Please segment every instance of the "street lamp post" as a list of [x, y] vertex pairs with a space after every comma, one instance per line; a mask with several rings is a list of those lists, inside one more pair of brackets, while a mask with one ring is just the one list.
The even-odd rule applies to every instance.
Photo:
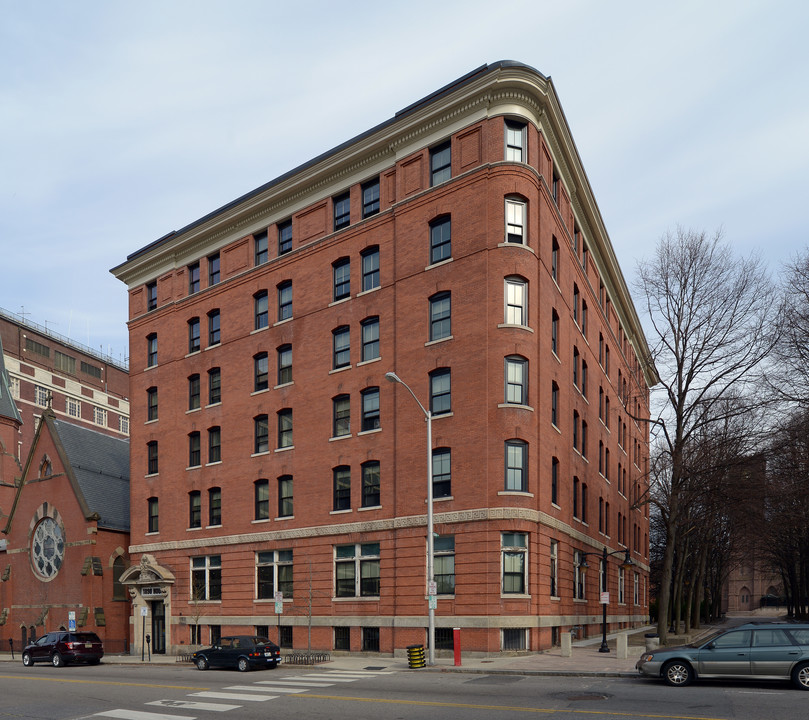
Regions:
[[[619, 555], [623, 552], [624, 559], [620, 567], [625, 569], [634, 565], [628, 548], [622, 551], [608, 551], [606, 546], [604, 546], [601, 555], [603, 579], [603, 587], [600, 588], [600, 592], [606, 592], [607, 580], [607, 558], [610, 556], [615, 556]], [[607, 642], [607, 607], [608, 603], [599, 598], [602, 602], [602, 641], [598, 652], [605, 653], [610, 652]], [[597, 555], [597, 553], [588, 553], [584, 552], [580, 554], [584, 557], [582, 566], [585, 570], [588, 567], [586, 561], [587, 556]]]
[[386, 372], [385, 377], [388, 381], [400, 384], [406, 388], [424, 414], [427, 426], [427, 577], [428, 599], [428, 654], [427, 665], [435, 665], [435, 596], [436, 592], [434, 574], [434, 542], [433, 519], [433, 483], [431, 411], [425, 408], [410, 387], [393, 372]]

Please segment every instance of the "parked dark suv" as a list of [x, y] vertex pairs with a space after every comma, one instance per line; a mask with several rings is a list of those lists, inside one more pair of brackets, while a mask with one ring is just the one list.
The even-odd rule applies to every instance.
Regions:
[[56, 631], [48, 633], [29, 645], [23, 650], [22, 659], [24, 666], [28, 667], [37, 662], [49, 662], [55, 667], [60, 667], [68, 663], [83, 662], [90, 664], [98, 664], [104, 654], [102, 642], [96, 634], [91, 632], [78, 632]]

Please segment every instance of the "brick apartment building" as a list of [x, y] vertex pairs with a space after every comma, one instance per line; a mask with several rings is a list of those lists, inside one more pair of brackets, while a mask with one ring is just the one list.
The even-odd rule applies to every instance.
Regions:
[[[131, 433], [131, 566], [121, 578], [133, 596], [133, 649], [151, 632], [154, 652], [169, 651], [235, 632], [267, 632], [287, 647], [391, 653], [425, 641], [428, 609], [426, 578], [427, 454], [424, 415], [405, 388], [384, 381], [392, 370], [431, 411], [437, 646], [450, 644], [452, 628], [460, 628], [464, 651], [547, 649], [563, 631], [600, 632], [602, 588], [609, 590], [608, 621], [611, 629], [643, 622], [648, 615], [648, 512], [642, 501], [647, 487], [649, 388], [656, 381], [642, 329], [550, 78], [520, 63], [504, 62], [480, 67], [357, 137], [129, 255], [113, 272], [129, 290]], [[612, 553], [603, 572], [598, 560], [604, 546]]]

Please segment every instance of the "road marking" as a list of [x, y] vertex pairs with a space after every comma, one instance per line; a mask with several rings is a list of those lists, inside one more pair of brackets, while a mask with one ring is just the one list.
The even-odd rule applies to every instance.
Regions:
[[230, 693], [211, 691], [203, 691], [205, 692], [190, 693], [189, 697], [200, 697], [216, 699], [247, 701], [264, 701], [274, 699], [278, 696], [268, 695], [257, 695]]
[[217, 703], [210, 703], [181, 700], [158, 700], [144, 703], [147, 705], [152, 705], [164, 707], [174, 707], [184, 709], [208, 711], [227, 711], [240, 708], [240, 705], [232, 705]]
[[371, 677], [381, 675], [388, 675], [395, 674], [396, 671], [391, 670], [389, 671], [377, 671], [359, 670], [355, 671], [338, 669], [328, 670], [328, 673], [352, 675], [359, 675], [365, 677]]
[[298, 693], [305, 692], [310, 688], [300, 687], [278, 686], [274, 685], [270, 687], [242, 686], [229, 686], [224, 688], [225, 690], [232, 691], [240, 690], [238, 691], [265, 692], [270, 691], [274, 693]]
[[300, 686], [306, 688], [320, 688], [331, 687], [335, 683], [310, 681], [304, 679], [290, 678], [286, 678], [283, 680], [268, 680], [256, 681], [256, 684], [267, 685], [271, 686], [280, 683], [286, 685]]
[[673, 715], [666, 714], [640, 713], [551, 708], [533, 708], [514, 706], [483, 705], [459, 703], [448, 703], [425, 701], [365, 698], [361, 697], [350, 697], [308, 694], [294, 695], [295, 699], [317, 699], [337, 701], [374, 703], [385, 704], [396, 704], [423, 707], [451, 708], [481, 710], [510, 711], [537, 714], [561, 714], [611, 717], [634, 718], [657, 720], [727, 720], [727, 718], [719, 718], [711, 716]]
[[139, 683], [78, 679], [47, 677], [39, 675], [31, 675], [27, 676], [19, 675], [0, 675], [0, 679], [27, 680], [37, 680], [45, 682], [81, 684], [104, 685], [127, 687], [141, 687], [165, 689], [186, 690], [194, 690], [199, 688], [191, 686], [178, 686], [147, 683]]
[[102, 717], [117, 718], [120, 720], [196, 720], [195, 716], [178, 715], [119, 709], [113, 710], [96, 713], [92, 717]]
[[306, 676], [297, 676], [285, 679], [292, 680], [304, 680], [309, 677], [319, 680], [327, 680], [331, 682], [353, 682], [359, 678], [351, 677], [343, 677], [326, 673], [313, 673]]

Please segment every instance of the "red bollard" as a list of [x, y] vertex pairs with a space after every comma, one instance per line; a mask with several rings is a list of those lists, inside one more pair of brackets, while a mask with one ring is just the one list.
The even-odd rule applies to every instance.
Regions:
[[461, 658], [460, 635], [460, 628], [453, 628], [453, 636], [454, 658], [454, 666], [461, 666]]

